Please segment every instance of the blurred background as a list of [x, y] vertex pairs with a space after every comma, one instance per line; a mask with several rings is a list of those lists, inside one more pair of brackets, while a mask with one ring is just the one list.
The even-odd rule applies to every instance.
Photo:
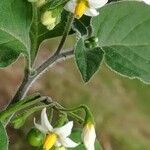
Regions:
[[[136, 79], [132, 80], [123, 77], [113, 72], [104, 64], [102, 65], [100, 69], [95, 75], [89, 83], [85, 84], [82, 80], [78, 71], [75, 63], [73, 58], [60, 62], [55, 65], [37, 81], [34, 84], [29, 93], [34, 93], [32, 92], [39, 91], [43, 95], [51, 96], [55, 100], [56, 100], [66, 107], [74, 107], [79, 105], [82, 103], [87, 104], [91, 109], [94, 114], [96, 122], [96, 127], [98, 139], [101, 143], [104, 150], [150, 150], [150, 85], [145, 85], [140, 81]], [[22, 56], [14, 63], [14, 64], [3, 70], [0, 70], [0, 105], [1, 109], [5, 106], [14, 94], [22, 78], [23, 74], [23, 67], [24, 61]], [[18, 130], [13, 129], [11, 125], [8, 127], [8, 131], [10, 140], [10, 150], [35, 150], [27, 144], [25, 135], [29, 129], [29, 128], [33, 126], [33, 117], [30, 117], [22, 128]], [[52, 39], [54, 40], [46, 41], [42, 44], [36, 63], [38, 65], [51, 54], [58, 44], [59, 39]], [[67, 40], [65, 48], [70, 48], [74, 43], [74, 37], [71, 37]]]

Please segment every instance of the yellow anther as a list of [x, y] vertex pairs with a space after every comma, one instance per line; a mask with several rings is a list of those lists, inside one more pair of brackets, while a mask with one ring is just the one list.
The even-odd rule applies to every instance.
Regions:
[[57, 135], [53, 133], [47, 135], [43, 146], [43, 150], [49, 150], [53, 147], [56, 142], [57, 139]]
[[88, 3], [87, 0], [78, 0], [77, 4], [75, 8], [75, 14], [76, 18], [80, 19], [79, 18], [81, 17], [82, 17], [82, 16], [86, 11], [88, 7]]

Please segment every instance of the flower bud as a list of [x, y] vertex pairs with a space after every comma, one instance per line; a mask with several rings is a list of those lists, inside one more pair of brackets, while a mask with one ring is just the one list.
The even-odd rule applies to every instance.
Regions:
[[92, 37], [91, 37], [85, 40], [85, 46], [88, 48], [94, 48], [98, 46], [98, 38], [94, 36]]
[[27, 140], [30, 145], [35, 147], [39, 147], [43, 145], [43, 142], [45, 138], [45, 135], [38, 130], [39, 129], [33, 128], [28, 132], [27, 136]]
[[85, 124], [83, 129], [82, 136], [83, 142], [87, 150], [94, 150], [95, 149], [94, 146], [95, 141], [96, 137], [95, 129], [94, 124], [93, 124], [89, 122], [90, 123]]
[[45, 12], [44, 12], [41, 18], [41, 21], [43, 25], [47, 27], [48, 30], [51, 30], [55, 27], [56, 17], [53, 17], [52, 15], [52, 11], [47, 11]]
[[61, 19], [61, 15], [60, 15], [63, 8], [60, 6], [52, 10], [48, 10], [43, 13], [41, 17], [41, 23], [45, 26], [46, 26], [48, 30], [52, 30], [60, 21]]
[[82, 134], [82, 139], [85, 146], [87, 150], [93, 150], [95, 149], [94, 146], [96, 138], [96, 135], [94, 123], [94, 119], [92, 114], [88, 107], [84, 106], [84, 107], [86, 114], [85, 120], [84, 122], [84, 126]]

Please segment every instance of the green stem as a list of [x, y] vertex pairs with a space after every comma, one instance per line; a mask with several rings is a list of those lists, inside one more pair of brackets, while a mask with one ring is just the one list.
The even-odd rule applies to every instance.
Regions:
[[[72, 23], [74, 19], [74, 15], [72, 14], [70, 14], [67, 22], [65, 30], [59, 45], [56, 51], [53, 56], [49, 57], [48, 60], [45, 61], [42, 65], [38, 67], [36, 71], [38, 73], [34, 76], [31, 76], [30, 73], [31, 67], [30, 69], [30, 62], [26, 64], [29, 65], [27, 68], [27, 71], [25, 71], [24, 79], [23, 80], [15, 95], [11, 101], [10, 104], [16, 103], [17, 102], [23, 98], [24, 98], [30, 87], [35, 81], [39, 76], [41, 74], [46, 70], [55, 62], [60, 59], [64, 57], [66, 58], [66, 57], [71, 55], [73, 54], [73, 50], [66, 52], [60, 54], [60, 52], [62, 49], [66, 40], [67, 36], [68, 35], [71, 28]], [[32, 63], [33, 65], [33, 62]]]
[[58, 110], [66, 112], [70, 112], [79, 111], [77, 110], [84, 109], [82, 108], [84, 107], [80, 106], [73, 108], [69, 109], [57, 107], [58, 104], [55, 105], [56, 109], [60, 109]]
[[[72, 115], [74, 116], [72, 117], [79, 118], [77, 119], [81, 121], [82, 124], [84, 122], [82, 121], [86, 122], [90, 122], [94, 123], [94, 119], [92, 114], [88, 107], [85, 105], [80, 105], [79, 107], [68, 109], [64, 108], [59, 104], [56, 102], [55, 108], [59, 110], [59, 111], [63, 111], [68, 112]], [[85, 119], [83, 120], [82, 118], [78, 117], [79, 116], [72, 112], [77, 111], [81, 109], [83, 109], [85, 113]]]
[[[6, 108], [7, 109], [3, 111], [8, 111], [6, 110], [11, 109], [15, 107], [19, 107], [25, 103], [29, 101], [32, 101], [40, 97], [41, 97], [39, 93], [35, 93], [35, 94], [29, 96], [23, 99], [21, 100], [23, 101], [19, 101], [16, 103], [8, 105], [10, 106]], [[0, 114], [1, 116], [2, 111]]]
[[66, 40], [67, 37], [70, 31], [74, 18], [74, 14], [70, 13], [68, 17], [68, 21], [67, 21], [66, 25], [62, 38], [58, 47], [54, 55], [58, 55], [62, 49]]
[[15, 103], [19, 100], [25, 97], [27, 88], [28, 88], [28, 84], [27, 83], [29, 82], [31, 67], [31, 63], [28, 57], [24, 57], [26, 58], [26, 62], [24, 72], [24, 77], [22, 82], [15, 95], [8, 105]]
[[18, 102], [10, 105], [8, 109], [10, 109], [12, 107], [19, 107], [25, 103], [32, 101], [35, 101], [33, 100], [37, 99], [41, 97], [39, 93], [36, 93], [23, 99], [21, 100], [23, 101], [18, 101]]
[[71, 51], [70, 51], [59, 54], [63, 47], [66, 40], [67, 36], [68, 35], [71, 28], [72, 23], [74, 19], [74, 15], [72, 14], [70, 14], [67, 22], [65, 30], [59, 45], [56, 51], [53, 56], [49, 57], [43, 64], [36, 69], [36, 73], [37, 72], [35, 76], [31, 76], [27, 73], [26, 72], [23, 80], [23, 81], [20, 86], [16, 94], [12, 100], [11, 103], [14, 103], [21, 99], [25, 96], [29, 89], [31, 85], [36, 79], [37, 76], [42, 73], [46, 70], [47, 70], [48, 67], [59, 59], [60, 59], [69, 55], [72, 55], [73, 53], [72, 49]]
[[[69, 111], [68, 115], [74, 118], [81, 124], [85, 121], [84, 120], [76, 114], [74, 113], [72, 111], [76, 111], [77, 110], [77, 108], [71, 109], [70, 110], [65, 108], [58, 103], [56, 102], [54, 102], [55, 106], [54, 104], [54, 108], [60, 111], [65, 111], [63, 110], [67, 111], [65, 110], [70, 111], [71, 111], [70, 113]], [[79, 109], [80, 109], [80, 105], [78, 108]], [[76, 109], [76, 110], [75, 110], [75, 109]]]
[[32, 101], [28, 101], [28, 102], [22, 104], [22, 105], [19, 103], [16, 104], [11, 106], [12, 107], [7, 107], [9, 108], [4, 111], [0, 113], [0, 120], [3, 121], [13, 114], [21, 110], [33, 105], [39, 102], [43, 101], [47, 99], [47, 97], [41, 97], [39, 98], [38, 98]]
[[12, 123], [15, 122], [16, 119], [20, 118], [24, 118], [25, 121], [30, 115], [31, 115], [36, 112], [37, 112], [46, 107], [47, 109], [47, 107], [51, 107], [52, 109], [53, 105], [54, 104], [48, 104], [50, 105], [46, 105], [34, 106], [34, 107], [27, 110], [20, 114], [14, 118], [13, 117]]

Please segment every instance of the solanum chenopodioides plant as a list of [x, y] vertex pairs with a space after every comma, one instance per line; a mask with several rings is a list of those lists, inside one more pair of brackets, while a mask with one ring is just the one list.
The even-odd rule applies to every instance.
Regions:
[[[107, 3], [107, 0], [23, 0], [1, 0], [0, 5], [0, 67], [2, 68], [6, 67], [16, 61], [20, 54], [23, 54], [25, 59], [24, 76], [23, 80], [15, 95], [5, 109], [0, 111], [0, 132], [2, 135], [0, 138], [0, 145], [4, 150], [8, 149], [8, 141], [5, 129], [6, 125], [11, 122], [15, 128], [19, 128], [23, 126], [29, 116], [35, 112], [42, 110], [41, 117], [41, 124], [34, 123], [36, 128], [31, 129], [28, 134], [28, 140], [31, 145], [47, 150], [52, 149], [85, 149], [89, 150], [100, 149], [99, 145], [95, 142], [96, 136], [94, 119], [88, 107], [84, 105], [71, 109], [67, 109], [63, 107], [55, 101], [47, 97], [36, 94], [26, 97], [27, 93], [32, 84], [47, 70], [55, 63], [63, 58], [75, 57], [75, 61], [84, 81], [88, 82], [96, 71], [97, 71], [102, 63], [106, 63], [111, 70], [130, 78], [137, 78], [141, 80], [145, 83], [150, 83], [150, 32], [149, 28], [150, 24], [150, 10], [149, 1], [142, 2], [130, 1], [124, 1]], [[37, 68], [34, 67], [35, 60], [40, 46], [43, 41], [57, 36], [62, 36], [60, 43], [55, 52]], [[63, 47], [66, 40], [69, 34], [74, 34], [77, 38], [75, 46], [70, 50], [64, 50]], [[59, 119], [52, 125], [46, 114], [46, 109], [51, 110], [50, 114], [52, 119], [52, 111], [56, 111]], [[78, 122], [81, 130], [74, 131], [73, 126], [73, 122]], [[85, 117], [81, 118], [77, 115], [79, 110], [83, 110], [85, 113]], [[80, 137], [78, 141], [74, 141], [74, 132], [77, 132]], [[69, 122], [71, 117], [72, 122]]]

